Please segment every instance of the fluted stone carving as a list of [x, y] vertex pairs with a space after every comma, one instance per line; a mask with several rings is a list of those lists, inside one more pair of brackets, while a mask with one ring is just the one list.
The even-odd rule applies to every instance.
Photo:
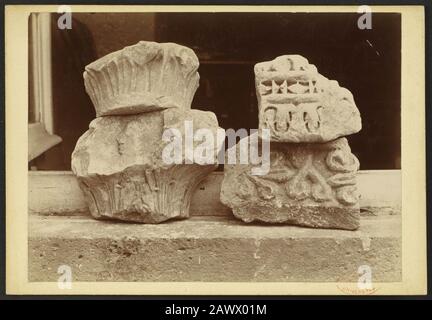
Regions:
[[[332, 228], [354, 230], [359, 227], [359, 198], [356, 187], [356, 173], [359, 167], [359, 160], [352, 154], [345, 136], [357, 132], [361, 129], [361, 118], [352, 95], [347, 89], [340, 87], [336, 81], [330, 80], [319, 74], [315, 66], [308, 63], [307, 59], [298, 55], [283, 55], [271, 61], [256, 64], [254, 68], [259, 111], [259, 129], [260, 139], [270, 139], [270, 172], [262, 176], [252, 175], [250, 165], [237, 164], [225, 166], [225, 173], [221, 191], [221, 201], [232, 209], [235, 216], [246, 222], [259, 221], [274, 223], [283, 223], [320, 228]], [[264, 129], [269, 131], [268, 137], [263, 135]]]
[[308, 63], [306, 59], [298, 55], [283, 55], [271, 61], [256, 64], [254, 69], [259, 109], [259, 129], [265, 128], [270, 130], [270, 137], [271, 141], [288, 142], [325, 142], [360, 131], [361, 127], [361, 121], [360, 114], [355, 104], [352, 94], [346, 89], [339, 86], [337, 81], [330, 80], [319, 74], [315, 66]]
[[[78, 140], [72, 159], [72, 169], [77, 176], [79, 182], [89, 204], [90, 211], [95, 218], [114, 218], [123, 220], [147, 223], [155, 223], [164, 221], [171, 218], [183, 218], [188, 217], [191, 196], [197, 185], [202, 179], [216, 168], [216, 164], [203, 165], [195, 164], [186, 164], [184, 151], [181, 164], [167, 164], [162, 157], [162, 151], [168, 143], [161, 140], [163, 130], [182, 127], [185, 121], [192, 121], [194, 130], [198, 130], [202, 128], [211, 129], [215, 136], [218, 124], [214, 113], [195, 110], [181, 111], [177, 109], [169, 109], [161, 112], [154, 112], [135, 115], [102, 117], [96, 119], [91, 122], [90, 129]], [[218, 150], [214, 150], [215, 157]]]
[[[198, 60], [192, 49], [171, 43], [142, 42], [110, 54], [88, 65], [84, 74], [85, 87], [93, 102], [98, 117], [90, 123], [89, 129], [78, 141], [72, 156], [72, 169], [77, 177], [86, 199], [91, 213], [95, 218], [105, 218], [144, 223], [157, 223], [174, 218], [186, 218], [189, 214], [190, 199], [199, 182], [217, 167], [217, 150], [213, 150], [215, 160], [205, 163], [195, 162], [184, 147], [179, 155], [180, 161], [167, 162], [163, 155], [164, 149], [171, 141], [163, 139], [165, 130], [177, 131], [177, 138], [184, 141], [187, 134], [184, 128], [187, 121], [191, 126], [191, 134], [200, 129], [208, 129], [215, 138], [218, 125], [216, 117], [213, 113], [190, 109], [193, 96], [198, 86], [199, 76], [197, 72]], [[192, 147], [198, 143], [192, 140]]]
[[199, 75], [197, 71], [199, 64], [198, 59], [194, 52], [189, 48], [172, 43], [161, 43], [142, 41], [138, 43], [109, 54], [86, 66], [84, 74], [85, 87], [95, 107], [97, 116], [133, 114], [175, 107], [181, 108], [185, 110], [190, 109], [192, 100], [199, 83]]

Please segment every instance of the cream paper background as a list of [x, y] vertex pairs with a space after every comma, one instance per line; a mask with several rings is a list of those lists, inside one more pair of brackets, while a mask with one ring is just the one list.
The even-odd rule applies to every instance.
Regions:
[[[399, 12], [402, 17], [402, 70], [401, 92], [402, 144], [401, 148], [402, 176], [402, 282], [388, 283], [373, 283], [373, 290], [359, 291], [356, 283], [328, 283], [258, 282], [254, 283], [236, 282], [132, 282], [72, 282], [72, 289], [59, 289], [56, 282], [27, 282], [28, 258], [27, 233], [28, 215], [27, 205], [28, 189], [27, 165], [28, 59], [28, 17], [31, 12], [57, 12], [58, 6], [52, 5], [7, 5], [5, 10], [6, 138], [6, 290], [8, 294], [133, 294], [172, 295], [176, 294], [189, 295], [195, 294], [218, 295], [269, 295], [312, 294], [316, 295], [331, 294], [339, 295], [350, 294], [405, 295], [426, 294], [426, 187], [425, 162], [425, 42], [424, 8], [420, 6], [371, 6], [373, 23], [373, 12]], [[186, 12], [357, 12], [358, 6], [126, 6], [72, 5], [72, 12]]]

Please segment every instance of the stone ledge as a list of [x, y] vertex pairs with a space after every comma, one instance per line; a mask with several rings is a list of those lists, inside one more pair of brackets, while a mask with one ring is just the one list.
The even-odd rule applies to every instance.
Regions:
[[[29, 212], [33, 213], [49, 215], [89, 215], [88, 208], [76, 179], [72, 172], [68, 171], [28, 171], [28, 182], [29, 184], [28, 197]], [[371, 171], [359, 171], [357, 176], [359, 192], [361, 196], [360, 201], [361, 208], [380, 207], [391, 207], [396, 209], [400, 209], [401, 203], [401, 170], [373, 170]], [[220, 202], [220, 197], [221, 185], [224, 173], [222, 172], [213, 172], [204, 179], [195, 192], [191, 199], [190, 216], [232, 216], [231, 209], [227, 207]]]
[[359, 231], [326, 230], [277, 225], [246, 224], [226, 217], [198, 217], [156, 225], [144, 225], [98, 221], [84, 217], [62, 217], [29, 215], [29, 281], [57, 281], [57, 270], [60, 265], [71, 265], [73, 281], [210, 281], [347, 282], [358, 282], [358, 266], [368, 264], [372, 269], [372, 280], [376, 282], [392, 282], [401, 281], [401, 215], [390, 216], [362, 217]]

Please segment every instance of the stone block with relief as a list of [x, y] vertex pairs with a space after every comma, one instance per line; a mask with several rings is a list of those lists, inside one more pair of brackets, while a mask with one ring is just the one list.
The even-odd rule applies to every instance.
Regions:
[[[203, 128], [207, 129], [216, 137], [218, 123], [214, 113], [197, 110], [181, 110], [176, 108], [157, 112], [152, 112], [135, 115], [99, 117], [92, 121], [89, 129], [78, 141], [72, 156], [72, 169], [76, 176], [83, 191], [93, 218], [105, 218], [144, 223], [157, 223], [174, 218], [188, 218], [191, 197], [200, 181], [217, 168], [217, 145], [213, 150], [214, 156], [212, 164], [197, 164], [183, 147], [180, 153], [181, 163], [168, 163], [163, 157], [163, 150], [170, 141], [162, 141], [164, 130], [177, 129], [184, 144], [185, 137], [184, 122], [191, 121], [194, 132]], [[193, 141], [194, 149], [200, 143]]]
[[254, 69], [259, 111], [259, 129], [270, 129], [270, 140], [281, 142], [327, 142], [337, 138], [358, 132], [361, 128], [361, 118], [350, 91], [339, 86], [338, 81], [330, 80], [318, 73], [317, 68], [308, 62], [304, 57], [297, 55], [283, 55], [273, 60], [256, 64]]
[[192, 100], [199, 83], [199, 75], [197, 71], [199, 64], [198, 59], [192, 49], [173, 43], [161, 43], [141, 41], [136, 44], [109, 54], [97, 60], [86, 66], [84, 74], [85, 87], [95, 107], [97, 116], [134, 114], [176, 107], [185, 110], [190, 109]]
[[[359, 228], [359, 198], [356, 188], [356, 173], [359, 167], [359, 160], [352, 154], [346, 138], [340, 138], [331, 142], [318, 144], [272, 143], [270, 151], [270, 171], [264, 175], [251, 175], [252, 166], [243, 164], [225, 165], [225, 172], [221, 192], [221, 201], [232, 209], [236, 217], [246, 222], [259, 221], [270, 223], [281, 223], [318, 228], [331, 228], [353, 230]], [[237, 153], [240, 148], [237, 143]]]

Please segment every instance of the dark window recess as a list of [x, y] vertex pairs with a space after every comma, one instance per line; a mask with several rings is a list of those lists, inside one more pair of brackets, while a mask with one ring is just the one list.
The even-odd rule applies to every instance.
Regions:
[[43, 168], [70, 170], [70, 155], [78, 138], [87, 128], [89, 123], [94, 117], [94, 110], [84, 88], [82, 74], [86, 64], [108, 53], [141, 40], [164, 42], [174, 42], [188, 46], [196, 52], [200, 60], [200, 85], [193, 102], [192, 108], [212, 111], [217, 115], [221, 128], [257, 128], [257, 104], [255, 92], [253, 67], [255, 63], [272, 59], [282, 54], [300, 54], [316, 65], [320, 73], [337, 81], [352, 92], [362, 116], [363, 130], [359, 133], [348, 137], [353, 152], [360, 160], [362, 169], [400, 169], [400, 96], [401, 22], [399, 14], [385, 13], [374, 13], [372, 30], [360, 30], [357, 26], [358, 14], [336, 13], [166, 13], [149, 14], [145, 13], [113, 14], [96, 13], [92, 14], [74, 13], [73, 30], [58, 30], [53, 18], [53, 52], [54, 114], [56, 133], [64, 139], [61, 144], [62, 164], [54, 166], [45, 161]]

